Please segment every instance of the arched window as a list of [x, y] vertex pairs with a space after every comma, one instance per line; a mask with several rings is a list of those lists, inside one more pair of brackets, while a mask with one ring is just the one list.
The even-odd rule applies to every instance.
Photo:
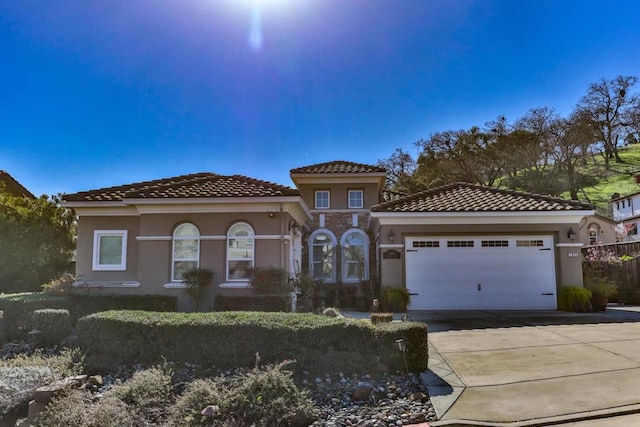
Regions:
[[227, 237], [227, 280], [232, 281], [249, 281], [251, 269], [254, 267], [254, 231], [252, 227], [245, 223], [235, 223], [229, 230]]
[[173, 236], [172, 263], [172, 281], [182, 281], [182, 275], [188, 270], [199, 267], [200, 234], [198, 228], [194, 225], [187, 222], [176, 227]]
[[589, 239], [589, 245], [594, 245], [598, 243], [600, 238], [600, 228], [598, 224], [594, 223], [590, 224], [588, 229]]
[[342, 267], [342, 278], [344, 283], [355, 283], [368, 279], [369, 261], [369, 240], [365, 232], [359, 229], [353, 229], [345, 233], [341, 240], [341, 245], [343, 249]]
[[310, 236], [309, 241], [310, 250], [309, 251], [310, 260], [309, 264], [311, 268], [312, 277], [317, 280], [321, 280], [325, 282], [335, 282], [335, 248], [337, 244], [335, 236], [328, 230], [315, 230]]

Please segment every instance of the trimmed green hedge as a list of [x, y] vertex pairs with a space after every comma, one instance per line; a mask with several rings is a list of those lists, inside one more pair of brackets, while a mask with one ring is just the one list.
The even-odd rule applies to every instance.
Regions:
[[395, 340], [401, 338], [407, 340], [407, 361], [411, 372], [423, 372], [428, 364], [426, 325], [412, 322], [387, 324], [378, 328], [367, 321], [328, 317], [311, 314], [230, 312], [218, 313], [160, 313], [136, 311], [109, 311], [90, 315], [79, 320], [77, 326], [79, 345], [87, 354], [89, 364], [99, 367], [135, 362], [150, 365], [161, 362], [163, 357], [174, 362], [186, 362], [221, 368], [254, 367], [256, 352], [264, 363], [277, 363], [286, 359], [297, 359], [297, 368], [318, 372], [339, 370], [345, 372], [363, 372], [379, 361], [392, 369], [405, 369], [395, 348]]
[[34, 330], [33, 311], [47, 309], [68, 309], [73, 325], [79, 318], [92, 313], [117, 309], [133, 309], [153, 311], [177, 311], [177, 300], [176, 296], [152, 295], [87, 295], [71, 294], [63, 296], [52, 295], [41, 293], [17, 293], [13, 294], [0, 294], [0, 311], [4, 311], [4, 339], [9, 340], [25, 339], [29, 331]]
[[214, 302], [214, 309], [217, 311], [249, 311], [272, 312], [288, 312], [291, 308], [290, 298], [279, 295], [260, 295], [238, 296], [230, 296], [216, 295]]
[[165, 312], [170, 311], [177, 312], [177, 297], [165, 295], [93, 295], [69, 294], [67, 297], [70, 312], [73, 322], [86, 315], [103, 311], [116, 310], [140, 310]]
[[50, 346], [60, 344], [63, 340], [71, 335], [72, 330], [72, 326], [70, 318], [69, 311], [65, 309], [42, 309], [33, 311], [33, 320], [34, 328], [41, 331], [35, 338], [36, 342], [42, 346]]
[[0, 294], [0, 310], [4, 311], [4, 336], [6, 340], [24, 339], [30, 331], [34, 329], [33, 316], [34, 311], [48, 308], [63, 309], [67, 308], [67, 301], [64, 297], [47, 295], [40, 293], [17, 293], [13, 294]]

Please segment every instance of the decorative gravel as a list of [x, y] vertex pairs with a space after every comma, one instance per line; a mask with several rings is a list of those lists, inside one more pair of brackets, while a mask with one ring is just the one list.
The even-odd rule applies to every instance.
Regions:
[[[390, 375], [386, 375], [373, 377], [369, 375], [347, 377], [342, 375], [335, 376], [327, 375], [310, 380], [303, 380], [303, 385], [307, 386], [321, 410], [321, 418], [311, 425], [316, 426], [338, 427], [347, 426], [370, 427], [386, 427], [407, 425], [436, 420], [435, 412], [428, 396], [426, 388], [419, 375]], [[366, 396], [368, 389], [370, 392], [366, 400], [356, 400], [359, 394]]]

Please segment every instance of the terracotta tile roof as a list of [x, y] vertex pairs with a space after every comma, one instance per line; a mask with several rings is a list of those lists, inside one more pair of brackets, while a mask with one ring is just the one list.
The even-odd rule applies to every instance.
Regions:
[[387, 173], [384, 168], [377, 166], [345, 161], [333, 161], [331, 162], [320, 163], [301, 167], [289, 170], [291, 174], [323, 174], [346, 173]]
[[565, 200], [557, 198], [529, 193], [505, 190], [465, 183], [456, 183], [412, 194], [405, 197], [376, 205], [371, 208], [373, 212], [401, 212], [412, 213], [421, 212], [425, 213], [434, 212], [508, 212], [541, 211], [558, 211], [589, 210], [593, 208], [590, 204], [582, 202]]
[[299, 191], [286, 186], [238, 175], [226, 176], [205, 172], [157, 180], [87, 191], [63, 196], [64, 201], [119, 201], [129, 198], [156, 199], [198, 198], [234, 197], [299, 196]]
[[23, 196], [29, 198], [35, 198], [35, 196], [22, 185], [7, 172], [3, 170], [0, 170], [0, 191], [4, 191], [10, 194], [18, 197]]

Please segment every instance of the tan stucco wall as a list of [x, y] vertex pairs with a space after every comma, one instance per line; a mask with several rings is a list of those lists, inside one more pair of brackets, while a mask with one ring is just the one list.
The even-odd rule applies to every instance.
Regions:
[[615, 243], [617, 240], [615, 229], [616, 224], [612, 222], [595, 215], [584, 218], [577, 229], [577, 240], [581, 242], [585, 245], [589, 245], [589, 230], [593, 225], [600, 229], [598, 236], [598, 241], [605, 244], [611, 243]]
[[[210, 297], [212, 303], [214, 296], [219, 293], [230, 295], [247, 294], [249, 290], [237, 289], [221, 289], [217, 285], [226, 281], [226, 241], [225, 237], [230, 226], [238, 222], [245, 222], [251, 225], [256, 233], [255, 246], [255, 267], [275, 266], [289, 269], [289, 241], [280, 237], [290, 233], [288, 225], [291, 218], [287, 212], [249, 212], [242, 213], [145, 214], [138, 216], [125, 217], [121, 216], [101, 217], [84, 216], [79, 219], [76, 272], [78, 279], [88, 282], [136, 281], [140, 283], [139, 288], [91, 288], [97, 292], [175, 295], [179, 297], [181, 309], [188, 309], [189, 300], [183, 294], [182, 289], [168, 289], [163, 286], [171, 281], [172, 242], [168, 237], [172, 235], [176, 226], [185, 222], [190, 222], [197, 226], [203, 238], [200, 243], [200, 267], [212, 269], [215, 273], [214, 284]], [[128, 230], [127, 247], [127, 271], [92, 271], [93, 238], [94, 230], [124, 230]], [[158, 240], [136, 240], [137, 236], [158, 238]]]
[[378, 184], [354, 184], [350, 185], [344, 184], [303, 184], [298, 187], [302, 195], [303, 199], [310, 209], [315, 209], [315, 190], [330, 190], [330, 209], [348, 209], [348, 190], [363, 190], [363, 209], [367, 209], [374, 205], [379, 203]]
[[[381, 274], [381, 286], [406, 287], [404, 265], [405, 247], [394, 247], [387, 237], [391, 229], [395, 233], [395, 245], [404, 244], [404, 236], [425, 235], [486, 235], [507, 234], [516, 235], [545, 234], [554, 236], [554, 251], [556, 262], [556, 281], [558, 286], [582, 286], [582, 268], [579, 247], [558, 247], [557, 244], [576, 244], [568, 239], [567, 232], [571, 226], [576, 231], [578, 224], [532, 224], [528, 225], [510, 224], [488, 224], [484, 225], [390, 225], [377, 227], [381, 243], [388, 246], [380, 248]], [[383, 253], [390, 249], [394, 249], [400, 252], [401, 259], [383, 259]]]
[[[120, 216], [116, 217], [81, 217], [78, 221], [77, 247], [76, 268], [76, 277], [85, 280], [110, 281], [133, 281], [137, 280], [138, 265], [138, 243], [134, 238], [138, 234], [139, 226], [138, 217]], [[127, 243], [127, 262], [125, 271], [92, 271], [93, 244], [94, 230], [128, 230]]]

